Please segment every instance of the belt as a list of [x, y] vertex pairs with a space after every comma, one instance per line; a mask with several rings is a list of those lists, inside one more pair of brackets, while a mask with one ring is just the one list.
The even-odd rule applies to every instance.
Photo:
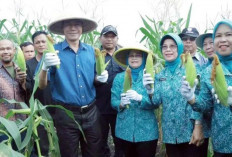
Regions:
[[71, 111], [77, 111], [83, 113], [87, 112], [95, 106], [95, 100], [93, 101], [87, 105], [81, 106], [66, 104], [67, 103], [56, 102], [57, 105], [60, 105]]

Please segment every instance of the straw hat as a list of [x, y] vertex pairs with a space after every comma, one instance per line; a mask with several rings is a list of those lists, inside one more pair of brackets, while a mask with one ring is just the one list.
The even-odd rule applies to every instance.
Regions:
[[129, 66], [127, 64], [127, 57], [130, 51], [133, 50], [137, 50], [141, 51], [147, 55], [150, 53], [151, 53], [147, 48], [140, 46], [129, 46], [122, 48], [117, 50], [117, 51], [114, 52], [113, 57], [116, 62], [123, 67], [127, 68], [125, 67]]
[[71, 14], [67, 13], [66, 13], [63, 14], [53, 21], [48, 25], [48, 30], [53, 33], [61, 35], [64, 35], [63, 30], [63, 22], [69, 20], [77, 20], [82, 22], [82, 32], [83, 34], [86, 33], [93, 31], [97, 26], [97, 23], [93, 20], [83, 16], [81, 17]]
[[201, 48], [202, 50], [203, 48], [203, 43], [205, 39], [206, 38], [211, 37], [212, 39], [213, 35], [212, 33], [207, 33], [200, 35], [196, 40], [196, 42], [197, 46]]

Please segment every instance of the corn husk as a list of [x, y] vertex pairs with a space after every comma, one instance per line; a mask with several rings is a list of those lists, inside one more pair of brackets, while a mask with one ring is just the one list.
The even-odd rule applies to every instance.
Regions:
[[[155, 77], [154, 70], [153, 65], [154, 67], [153, 62], [153, 58], [152, 53], [149, 53], [146, 60], [146, 66], [145, 64], [146, 73], [149, 73], [153, 79], [154, 81], [154, 75]], [[151, 87], [152, 89], [154, 85], [152, 83]]]
[[106, 64], [105, 62], [105, 58], [106, 52], [105, 50], [100, 51], [98, 48], [95, 48], [95, 52], [96, 64], [96, 69], [97, 75], [101, 75], [102, 74], [109, 63], [109, 60]]
[[[53, 44], [54, 46], [54, 41], [51, 36], [47, 35], [47, 49], [43, 52], [46, 53], [57, 53], [56, 50], [55, 51]], [[56, 68], [60, 68], [60, 65], [57, 65]]]
[[223, 70], [220, 62], [217, 55], [214, 55], [214, 59], [212, 63], [211, 81], [211, 83], [215, 90], [216, 94], [217, 94], [220, 101], [222, 105], [227, 106], [228, 106], [227, 99], [228, 99], [227, 84]]
[[19, 67], [21, 70], [21, 71], [26, 72], [26, 63], [24, 55], [21, 49], [19, 47], [16, 55], [16, 63]]
[[181, 55], [182, 63], [184, 65], [186, 73], [185, 76], [186, 74], [186, 79], [189, 83], [192, 88], [194, 85], [195, 79], [197, 78], [197, 74], [195, 65], [192, 59], [192, 57], [190, 53], [188, 52], [185, 53]]

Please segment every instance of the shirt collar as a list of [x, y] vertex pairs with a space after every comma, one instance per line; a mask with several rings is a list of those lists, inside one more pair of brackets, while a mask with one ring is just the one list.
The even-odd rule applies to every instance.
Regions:
[[[62, 50], [67, 49], [65, 48], [70, 48], [69, 44], [68, 44], [67, 40], [64, 40], [62, 43]], [[80, 40], [79, 43], [79, 49], [84, 50], [88, 49], [86, 47], [86, 45], [84, 45]]]
[[200, 56], [198, 52], [197, 51], [193, 57], [194, 58], [195, 58], [199, 61], [200, 60]]

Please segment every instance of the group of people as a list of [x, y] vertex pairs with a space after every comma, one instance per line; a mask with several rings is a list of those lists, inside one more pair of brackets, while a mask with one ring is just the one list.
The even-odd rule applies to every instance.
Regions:
[[[34, 96], [45, 105], [53, 104], [60, 105], [73, 112], [75, 119], [80, 125], [83, 131], [85, 138], [74, 121], [66, 115], [65, 111], [57, 109], [49, 111], [53, 117], [59, 141], [61, 157], [78, 157], [80, 147], [83, 157], [110, 157], [111, 153], [108, 143], [109, 130], [112, 136], [115, 149], [114, 157], [155, 157], [159, 135], [159, 128], [155, 113], [155, 109], [162, 105], [162, 141], [165, 145], [167, 157], [207, 157], [209, 138], [212, 138], [214, 157], [232, 157], [232, 112], [230, 108], [232, 104], [232, 97], [229, 91], [228, 106], [221, 105], [216, 94], [211, 92], [212, 86], [210, 80], [213, 56], [217, 54], [222, 65], [229, 89], [232, 85], [231, 79], [232, 65], [232, 20], [222, 20], [215, 27], [213, 32], [200, 35], [196, 28], [186, 28], [179, 34], [170, 33], [163, 36], [160, 42], [160, 50], [165, 60], [165, 68], [153, 78], [145, 69], [147, 56], [151, 53], [148, 49], [139, 45], [133, 45], [122, 48], [118, 47], [118, 33], [115, 27], [108, 25], [103, 28], [99, 38], [101, 45], [100, 49], [106, 51], [105, 62], [109, 62], [106, 68], [99, 76], [96, 72], [96, 61], [93, 47], [80, 41], [80, 36], [97, 28], [97, 23], [89, 18], [81, 18], [73, 16], [64, 16], [48, 24], [49, 31], [53, 33], [66, 36], [64, 41], [53, 46], [59, 53], [46, 53], [42, 60], [43, 52], [47, 49], [46, 38], [47, 33], [43, 31], [35, 32], [32, 37], [33, 47], [37, 53], [34, 57], [27, 60], [27, 72], [22, 72], [12, 60], [16, 51], [13, 42], [5, 39], [0, 41], [0, 98], [13, 99], [20, 101], [26, 101], [31, 94], [34, 84], [33, 78], [38, 65], [42, 63], [42, 69], [39, 74], [39, 88]], [[194, 87], [190, 87], [189, 83], [185, 80], [185, 69], [181, 62], [181, 54], [190, 52], [197, 70], [198, 78], [195, 82]], [[48, 143], [44, 129], [41, 125], [39, 133], [43, 156], [48, 154]], [[1, 116], [5, 116], [8, 110], [17, 106], [1, 103]], [[124, 85], [125, 75], [129, 76], [131, 89], [124, 91]], [[197, 46], [205, 52], [207, 58], [197, 51]], [[27, 43], [20, 48], [26, 47]]]

